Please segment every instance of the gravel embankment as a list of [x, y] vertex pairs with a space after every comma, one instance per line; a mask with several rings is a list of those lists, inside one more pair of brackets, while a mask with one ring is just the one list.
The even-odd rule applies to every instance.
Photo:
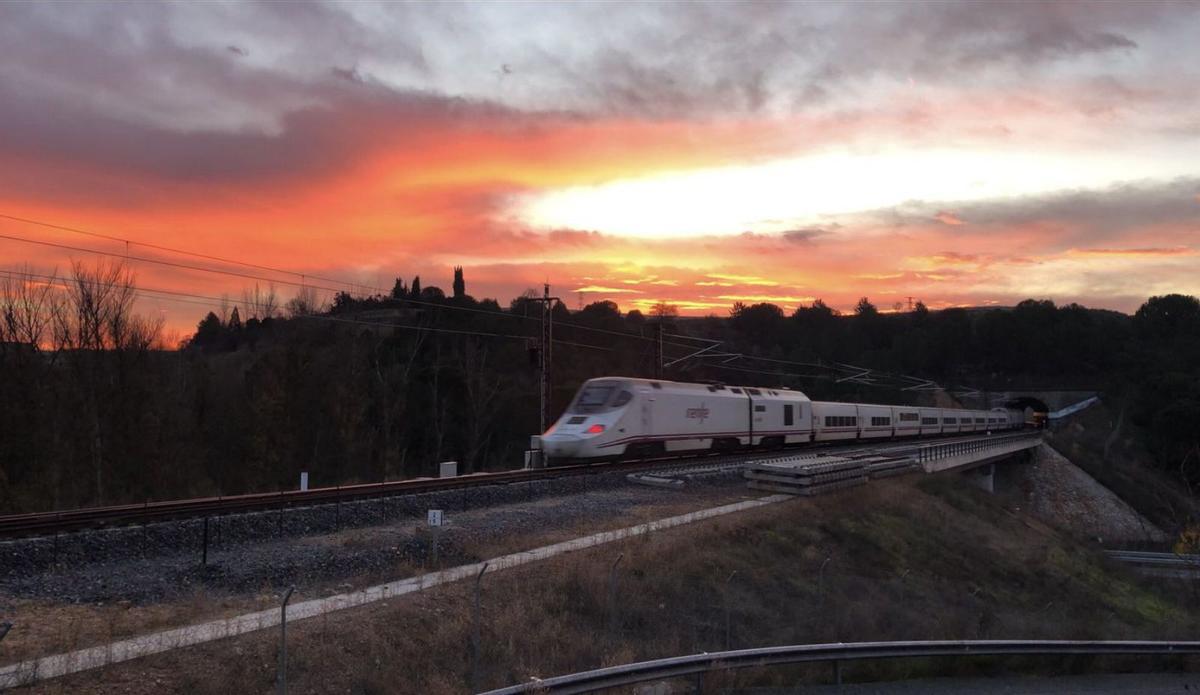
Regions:
[[680, 492], [628, 485], [608, 474], [538, 483], [478, 488], [341, 505], [340, 511], [328, 506], [234, 516], [210, 520], [208, 566], [201, 566], [201, 520], [169, 522], [142, 528], [115, 529], [9, 542], [0, 545], [0, 606], [13, 599], [37, 599], [77, 603], [128, 601], [142, 603], [184, 597], [198, 589], [233, 594], [292, 584], [311, 587], [362, 577], [395, 577], [407, 567], [428, 565], [432, 539], [425, 523], [427, 509], [443, 508], [451, 524], [439, 531], [438, 560], [444, 566], [476, 561], [489, 545], [530, 535], [602, 524], [661, 504], [715, 504], [747, 494], [741, 487], [692, 483]]
[[1106, 545], [1119, 544], [1125, 542], [1153, 542], [1165, 540], [1165, 534], [1107, 488], [1048, 445], [1043, 444], [1035, 450], [1032, 463], [1000, 469], [1004, 475], [1011, 475], [1027, 509], [1041, 518], [1072, 531], [1098, 540]]

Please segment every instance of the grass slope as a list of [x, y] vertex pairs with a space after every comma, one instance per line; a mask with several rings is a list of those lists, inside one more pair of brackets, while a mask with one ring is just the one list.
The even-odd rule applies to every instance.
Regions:
[[[1166, 639], [1195, 636], [1198, 621], [1187, 608], [1196, 598], [1188, 586], [1151, 585], [1120, 567], [1109, 566], [1097, 552], [950, 477], [891, 481], [814, 500], [799, 500], [491, 576], [483, 579], [479, 688], [631, 661], [725, 648], [727, 605], [732, 647], [865, 640], [1004, 638]], [[289, 630], [290, 692], [413, 693], [461, 693], [471, 683], [471, 593], [466, 584], [293, 625]], [[273, 692], [277, 632], [241, 638], [42, 685], [40, 692]], [[1033, 666], [1049, 671], [1081, 670], [1091, 663], [1072, 659], [1021, 663], [982, 660], [864, 663], [847, 669], [850, 680], [992, 672], [1004, 667]], [[738, 674], [739, 684], [774, 685], [829, 677], [827, 667]], [[609, 602], [609, 569], [620, 553], [615, 603]]]

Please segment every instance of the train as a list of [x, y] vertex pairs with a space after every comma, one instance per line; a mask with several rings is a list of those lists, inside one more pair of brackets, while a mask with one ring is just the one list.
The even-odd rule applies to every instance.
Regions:
[[801, 392], [784, 388], [733, 386], [720, 383], [692, 383], [628, 377], [601, 377], [585, 381], [564, 413], [541, 437], [542, 454], [553, 462], [584, 462], [638, 458], [697, 455], [712, 452], [783, 448], [811, 443], [844, 440], [899, 439], [976, 432], [994, 432], [1025, 427], [1023, 411], [1002, 408], [979, 410], [814, 401]]

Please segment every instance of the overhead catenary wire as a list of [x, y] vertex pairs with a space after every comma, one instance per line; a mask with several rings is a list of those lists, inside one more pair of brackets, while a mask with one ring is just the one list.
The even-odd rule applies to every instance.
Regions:
[[[180, 269], [224, 275], [258, 282], [275, 283], [303, 289], [314, 289], [339, 294], [346, 290], [304, 282], [299, 282], [189, 264], [143, 256], [138, 256], [42, 240], [32, 239], [0, 233], [0, 239], [71, 251], [159, 265]], [[132, 243], [173, 253], [179, 253], [276, 272], [294, 275], [303, 279], [310, 277], [324, 281], [371, 289], [384, 294], [388, 293], [381, 288], [344, 281], [327, 279], [302, 273], [175, 249], [168, 247], [127, 240], [120, 237], [81, 230], [0, 213], [0, 218], [8, 219], [55, 229], [61, 229], [106, 239]], [[492, 310], [432, 302], [410, 298], [397, 300], [420, 306], [428, 306], [457, 311], [463, 311], [496, 316], [500, 315], [537, 322], [537, 318], [514, 313], [498, 313]], [[655, 337], [582, 325], [571, 322], [559, 321], [558, 325], [586, 331], [654, 342]], [[689, 347], [678, 343], [670, 343], [680, 347]]]

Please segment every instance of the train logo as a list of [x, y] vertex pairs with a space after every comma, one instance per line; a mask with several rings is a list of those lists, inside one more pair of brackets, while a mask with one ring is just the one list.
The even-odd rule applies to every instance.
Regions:
[[705, 420], [709, 417], [710, 411], [706, 406], [704, 402], [702, 402], [699, 408], [690, 408], [686, 409], [686, 418], [691, 419], [699, 419], [700, 424], [704, 424]]

